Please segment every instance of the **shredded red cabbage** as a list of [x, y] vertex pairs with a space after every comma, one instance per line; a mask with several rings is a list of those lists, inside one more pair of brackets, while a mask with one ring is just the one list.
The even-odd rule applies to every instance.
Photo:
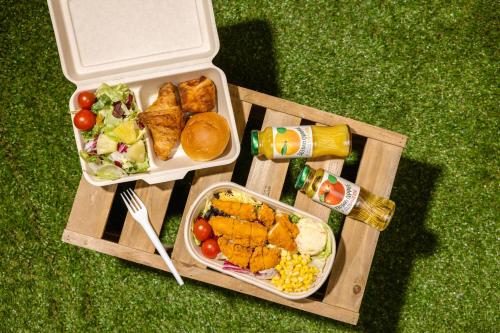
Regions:
[[121, 168], [122, 168], [122, 163], [116, 160], [114, 162], [115, 165]]
[[247, 269], [242, 269], [242, 268], [238, 266], [233, 264], [226, 260], [223, 264], [223, 269], [226, 270], [233, 271], [241, 273], [251, 275], [255, 275], [252, 273]]
[[121, 142], [120, 141], [117, 145], [117, 150], [119, 153], [123, 153], [127, 152], [128, 148], [126, 144]]
[[141, 121], [137, 120], [137, 124], [140, 130], [141, 128], [141, 130], [144, 129], [145, 126], [144, 125]]
[[271, 279], [271, 278], [277, 274], [277, 271], [273, 268], [272, 268], [265, 270], [260, 271], [256, 273], [252, 273], [250, 270], [246, 269], [242, 269], [241, 267], [237, 266], [226, 260], [225, 260], [222, 268], [225, 270], [232, 271], [252, 276], [258, 279], [267, 280]]
[[121, 101], [118, 101], [113, 103], [113, 110], [112, 115], [116, 118], [121, 118], [124, 116], [124, 112], [121, 106]]
[[129, 93], [127, 97], [127, 100], [125, 104], [128, 109], [130, 109], [133, 99], [133, 95]]
[[97, 137], [95, 140], [89, 141], [85, 144], [84, 149], [87, 153], [91, 153], [96, 152], [97, 141]]

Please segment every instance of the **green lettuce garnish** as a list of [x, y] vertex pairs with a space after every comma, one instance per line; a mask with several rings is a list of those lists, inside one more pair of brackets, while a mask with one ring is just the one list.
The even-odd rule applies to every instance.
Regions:
[[126, 173], [120, 168], [114, 165], [108, 164], [110, 165], [105, 165], [99, 168], [96, 173], [96, 176], [103, 179], [111, 180], [115, 180], [120, 178], [126, 175]]
[[[96, 92], [96, 96], [98, 100], [98, 102], [102, 101], [104, 105], [110, 105], [114, 102], [119, 101], [126, 101], [130, 90], [127, 85], [123, 84], [119, 84], [112, 87], [107, 84], [103, 83], [99, 87]], [[93, 105], [99, 104], [97, 102]], [[98, 105], [96, 108], [100, 106]]]
[[[330, 234], [327, 229], [327, 238], [324, 250], [314, 257], [319, 258], [327, 258], [332, 252], [331, 247], [332, 249], [332, 241], [330, 235]], [[326, 224], [324, 227], [325, 229], [329, 227]]]

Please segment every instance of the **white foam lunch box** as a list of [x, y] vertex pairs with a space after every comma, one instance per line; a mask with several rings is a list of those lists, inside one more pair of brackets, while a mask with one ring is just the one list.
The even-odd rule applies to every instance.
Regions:
[[325, 282], [328, 278], [332, 269], [336, 252], [336, 244], [334, 235], [330, 227], [327, 228], [331, 240], [331, 253], [328, 257], [321, 272], [319, 272], [315, 282], [311, 286], [308, 290], [301, 292], [288, 293], [278, 289], [268, 280], [262, 280], [250, 275], [223, 269], [223, 263], [219, 260], [206, 258], [202, 253], [200, 246], [196, 245], [192, 231], [193, 225], [200, 212], [204, 209], [207, 201], [212, 199], [215, 193], [228, 190], [235, 190], [246, 194], [255, 200], [267, 204], [269, 207], [287, 214], [294, 214], [304, 218], [309, 218], [318, 223], [325, 223], [317, 217], [291, 206], [263, 195], [231, 182], [219, 182], [210, 186], [202, 192], [199, 195], [193, 202], [184, 222], [184, 240], [188, 251], [193, 258], [201, 264], [245, 282], [249, 283], [275, 294], [288, 299], [295, 300], [306, 298], [316, 292]]
[[[217, 159], [206, 162], [193, 161], [184, 152], [180, 144], [172, 158], [166, 161], [159, 160], [154, 153], [150, 134], [146, 133], [146, 145], [150, 165], [149, 172], [129, 175], [116, 180], [105, 180], [97, 178], [90, 172], [87, 163], [80, 157], [83, 174], [88, 182], [97, 186], [101, 186], [141, 179], [152, 184], [183, 178], [191, 170], [214, 167], [234, 162], [241, 151], [227, 83], [224, 72], [211, 63], [219, 48], [219, 43], [211, 0], [48, 0], [49, 8], [63, 71], [66, 78], [78, 87], [71, 97], [69, 103], [69, 110], [78, 110], [77, 95], [82, 91], [94, 91], [102, 83], [115, 84], [126, 83], [134, 93], [139, 108], [143, 111], [156, 100], [159, 87], [169, 81], [177, 85], [180, 82], [205, 76], [214, 82], [217, 92], [217, 112], [228, 121], [231, 133], [231, 139], [224, 153]], [[73, 125], [75, 139], [78, 151], [83, 150], [84, 142], [78, 129]]]

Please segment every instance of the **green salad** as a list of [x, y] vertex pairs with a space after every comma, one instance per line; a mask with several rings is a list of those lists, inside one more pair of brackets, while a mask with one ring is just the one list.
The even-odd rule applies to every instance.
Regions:
[[88, 164], [95, 176], [102, 179], [114, 180], [129, 174], [144, 172], [148, 170], [149, 166], [145, 143], [145, 127], [137, 120], [139, 110], [132, 91], [124, 83], [113, 86], [102, 84], [95, 92], [95, 101], [91, 107], [91, 111], [96, 115], [95, 124], [90, 130], [81, 132], [84, 142], [84, 148], [79, 154]]

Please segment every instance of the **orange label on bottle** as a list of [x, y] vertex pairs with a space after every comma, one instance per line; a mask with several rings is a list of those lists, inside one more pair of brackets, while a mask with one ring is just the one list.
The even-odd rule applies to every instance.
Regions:
[[273, 127], [273, 154], [275, 159], [283, 158], [306, 157], [312, 157], [313, 143], [312, 130], [310, 126], [295, 126], [293, 127]]
[[359, 196], [360, 190], [359, 186], [344, 179], [325, 172], [319, 184], [320, 184], [312, 199], [341, 213], [348, 215], [354, 206]]

